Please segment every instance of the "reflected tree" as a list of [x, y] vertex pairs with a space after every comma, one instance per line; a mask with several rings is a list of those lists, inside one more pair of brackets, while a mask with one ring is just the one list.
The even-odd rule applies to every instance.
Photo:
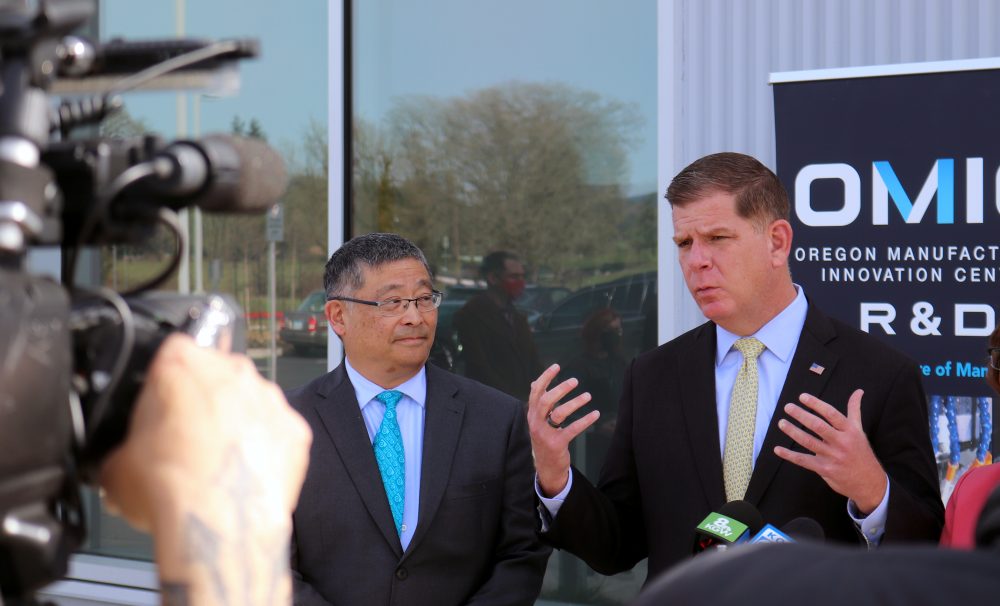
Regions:
[[563, 281], [567, 274], [596, 259], [616, 256], [615, 242], [625, 202], [623, 184], [627, 179], [629, 150], [640, 122], [634, 107], [561, 84], [509, 83], [449, 99], [414, 97], [398, 101], [388, 117], [384, 132], [359, 119], [354, 125], [354, 201], [356, 234], [376, 229], [402, 232], [421, 246], [441, 272], [457, 276], [474, 274], [474, 257], [499, 248], [516, 251], [535, 272], [535, 282], [542, 267], [550, 272], [552, 280]]

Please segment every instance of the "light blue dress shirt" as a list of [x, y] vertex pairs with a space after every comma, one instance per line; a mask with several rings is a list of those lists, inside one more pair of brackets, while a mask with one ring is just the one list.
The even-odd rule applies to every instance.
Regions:
[[[423, 366], [418, 373], [394, 389], [404, 394], [397, 405], [397, 418], [400, 429], [404, 450], [405, 464], [405, 485], [404, 508], [400, 537], [402, 548], [406, 550], [413, 536], [418, 521], [422, 453], [426, 399], [426, 374]], [[385, 413], [385, 404], [376, 399], [377, 395], [386, 390], [364, 377], [351, 366], [349, 360], [345, 358], [345, 369], [354, 389], [363, 417], [369, 438], [372, 442], [377, 433]]]
[[[798, 288], [797, 296], [785, 309], [752, 335], [764, 344], [765, 349], [758, 358], [758, 393], [753, 452], [753, 460], [755, 465], [784, 384], [805, 322], [808, 306], [802, 289]], [[731, 396], [737, 375], [743, 361], [743, 355], [732, 346], [740, 337], [716, 324], [717, 347], [715, 373], [716, 406], [719, 425], [720, 456], [724, 455], [725, 440]]]
[[[806, 318], [808, 307], [803, 288], [795, 284], [797, 292], [795, 299], [782, 311], [753, 335], [764, 344], [766, 348], [759, 358], [758, 400], [754, 441], [753, 458], [755, 464], [780, 397]], [[720, 458], [724, 453], [725, 438], [731, 394], [743, 357], [733, 346], [738, 336], [716, 325], [717, 341], [715, 376], [720, 452]], [[863, 519], [852, 501], [848, 503], [847, 512], [859, 528], [869, 545], [878, 545], [884, 532], [889, 496], [888, 484], [882, 501], [872, 513]], [[536, 493], [549, 514], [555, 518], [572, 485], [572, 473], [566, 487], [552, 498], [542, 497], [536, 478]], [[543, 517], [543, 531], [547, 529], [547, 522]]]

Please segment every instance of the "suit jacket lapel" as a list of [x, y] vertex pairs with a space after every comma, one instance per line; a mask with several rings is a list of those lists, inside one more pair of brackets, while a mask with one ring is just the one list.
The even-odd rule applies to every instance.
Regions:
[[718, 419], [715, 392], [715, 325], [707, 322], [699, 329], [693, 350], [679, 360], [683, 412], [692, 453], [707, 503], [710, 508], [725, 502], [725, 496], [718, 430]]
[[329, 374], [328, 380], [316, 390], [320, 398], [316, 405], [317, 412], [329, 437], [332, 441], [358, 493], [383, 536], [400, 557], [403, 553], [375, 457], [353, 386], [348, 378], [343, 364]]
[[448, 373], [428, 363], [427, 368], [427, 386], [419, 509], [417, 526], [406, 553], [412, 552], [425, 536], [438, 509], [450, 478], [453, 461], [458, 443], [465, 411], [465, 403], [459, 399], [459, 388]]
[[[784, 405], [788, 403], [798, 403], [799, 394], [808, 393], [820, 397], [840, 358], [825, 345], [836, 337], [836, 331], [831, 322], [814, 306], [809, 304], [805, 323], [774, 413], [772, 417], [747, 490], [745, 500], [755, 505], [759, 502], [780, 466], [786, 463], [772, 452], [776, 445], [791, 449], [795, 445], [792, 439], [777, 427], [778, 421], [783, 418], [791, 420], [784, 412]], [[810, 369], [814, 363], [822, 367], [822, 371], [817, 373]], [[847, 403], [830, 403], [840, 408]]]

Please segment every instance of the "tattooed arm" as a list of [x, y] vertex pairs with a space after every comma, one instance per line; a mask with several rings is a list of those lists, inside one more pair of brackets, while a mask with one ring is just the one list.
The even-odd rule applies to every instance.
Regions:
[[279, 389], [259, 376], [248, 358], [198, 348], [187, 337], [171, 336], [159, 350], [137, 402], [126, 441], [103, 465], [102, 482], [110, 507], [118, 509], [131, 524], [153, 535], [164, 605], [266, 605], [291, 603], [288, 546], [292, 516], [306, 468], [311, 435], [306, 424], [288, 405]]

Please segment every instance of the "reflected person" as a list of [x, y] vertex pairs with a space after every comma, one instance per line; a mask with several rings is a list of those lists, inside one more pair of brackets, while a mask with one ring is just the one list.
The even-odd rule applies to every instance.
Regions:
[[525, 291], [525, 268], [516, 255], [506, 251], [494, 251], [485, 256], [480, 267], [480, 274], [487, 286], [485, 291], [473, 297], [456, 313], [453, 321], [463, 348], [466, 376], [502, 391], [523, 401], [527, 400], [529, 385], [542, 369], [538, 354], [525, 314], [516, 308], [514, 303]]
[[623, 353], [623, 326], [621, 317], [614, 309], [605, 307], [592, 312], [585, 320], [581, 330], [581, 353], [570, 360], [560, 373], [560, 377], [568, 378], [573, 377], [578, 380], [578, 387], [568, 395], [573, 398], [578, 392], [587, 392], [591, 395], [590, 407], [600, 412], [600, 418], [586, 434], [586, 452], [583, 458], [585, 474], [595, 477], [606, 457], [616, 423], [623, 376], [628, 362]]

